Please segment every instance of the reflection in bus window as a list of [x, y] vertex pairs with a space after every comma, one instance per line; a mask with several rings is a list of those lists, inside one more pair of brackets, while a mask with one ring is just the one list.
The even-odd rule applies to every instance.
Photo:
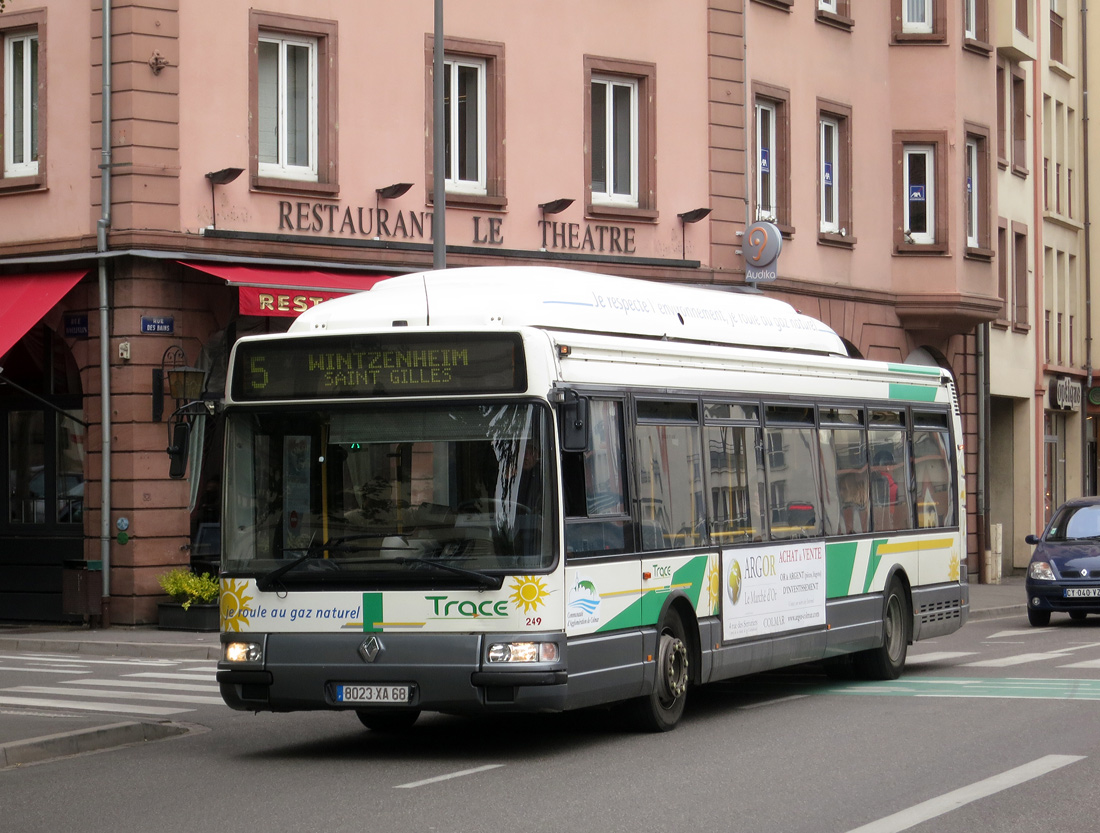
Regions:
[[636, 431], [638, 479], [638, 498], [642, 551], [702, 546], [705, 540], [705, 513], [700, 452], [698, 446], [698, 429], [696, 425], [639, 425]]
[[912, 504], [906, 471], [906, 437], [904, 429], [892, 430], [870, 430], [872, 521], [874, 531], [894, 531], [912, 528]]
[[814, 439], [815, 433], [811, 428], [782, 427], [776, 428], [768, 427], [768, 440], [767, 471], [769, 490], [769, 516], [771, 536], [774, 540], [816, 536], [820, 534], [821, 524], [816, 486], [818, 479], [817, 457]]
[[764, 529], [763, 514], [764, 477], [759, 427], [736, 425], [710, 426], [706, 429], [709, 465], [709, 482], [711, 498], [711, 538], [714, 543], [725, 544], [763, 540]]
[[593, 399], [589, 403], [590, 447], [584, 453], [563, 453], [563, 490], [566, 507], [566, 547], [568, 555], [605, 555], [625, 552], [632, 546], [631, 527], [626, 505], [622, 429], [622, 405], [618, 401]]
[[821, 428], [820, 433], [821, 452], [823, 469], [823, 497], [824, 531], [826, 535], [838, 535], [860, 534], [870, 531], [870, 507], [867, 456], [865, 433], [862, 429], [832, 428]]
[[917, 526], [923, 528], [951, 526], [957, 522], [954, 516], [954, 497], [951, 490], [950, 452], [949, 437], [946, 431], [914, 429], [913, 456]]

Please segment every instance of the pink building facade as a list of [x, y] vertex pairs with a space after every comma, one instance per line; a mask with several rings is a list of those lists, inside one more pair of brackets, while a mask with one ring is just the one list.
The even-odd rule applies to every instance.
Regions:
[[203, 465], [183, 479], [169, 479], [166, 449], [175, 401], [163, 385], [168, 371], [182, 364], [207, 370], [204, 399], [219, 399], [228, 347], [242, 334], [283, 330], [302, 307], [434, 263], [435, 175], [446, 178], [446, 266], [547, 263], [657, 280], [746, 288], [743, 235], [749, 222], [767, 219], [784, 233], [776, 280], [759, 287], [828, 322], [865, 358], [937, 362], [957, 374], [968, 425], [976, 406], [976, 326], [1000, 311], [991, 235], [990, 135], [997, 123], [994, 58], [986, 36], [965, 37], [957, 3], [931, 0], [929, 32], [901, 31], [901, 1], [820, 3], [759, 0], [560, 2], [546, 8], [497, 0], [445, 0], [443, 38], [447, 150], [442, 172], [434, 169], [434, 17], [430, 2], [389, 7], [329, 0], [272, 0], [261, 6], [205, 0], [113, 0], [106, 51], [100, 0], [78, 10], [62, 0], [8, 0], [0, 19], [4, 56], [4, 166], [0, 189], [0, 328], [15, 338], [0, 343], [0, 396], [8, 486], [0, 531], [0, 617], [50, 621], [88, 615], [131, 625], [155, 621], [161, 572], [189, 561], [216, 515], [221, 454], [216, 420], [209, 421]]

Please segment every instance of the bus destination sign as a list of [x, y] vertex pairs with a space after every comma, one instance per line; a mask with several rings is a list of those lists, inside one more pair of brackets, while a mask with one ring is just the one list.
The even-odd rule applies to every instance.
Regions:
[[243, 342], [237, 345], [231, 392], [235, 401], [261, 401], [327, 398], [423, 396], [446, 394], [503, 393], [525, 391], [526, 377], [521, 339], [518, 334], [477, 334], [429, 333], [398, 336], [391, 334], [354, 335]]

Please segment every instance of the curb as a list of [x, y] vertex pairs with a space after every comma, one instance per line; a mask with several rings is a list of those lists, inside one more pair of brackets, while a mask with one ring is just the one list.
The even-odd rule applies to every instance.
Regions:
[[1023, 605], [1011, 605], [1000, 607], [986, 608], [979, 610], [971, 609], [967, 622], [989, 619], [1000, 618], [1005, 618], [1011, 616], [1024, 616], [1027, 608]]
[[51, 759], [123, 746], [164, 739], [190, 733], [191, 729], [181, 724], [163, 723], [124, 722], [120, 723], [0, 744], [0, 769], [36, 763]]
[[137, 656], [155, 658], [220, 659], [220, 645], [185, 645], [161, 642], [110, 642], [88, 641], [74, 638], [58, 639], [49, 639], [33, 637], [0, 637], [0, 648], [16, 651], [71, 653], [98, 656]]

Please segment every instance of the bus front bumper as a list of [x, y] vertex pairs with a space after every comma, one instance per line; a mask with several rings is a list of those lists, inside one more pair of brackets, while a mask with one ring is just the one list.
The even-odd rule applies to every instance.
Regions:
[[[233, 709], [253, 711], [282, 711], [375, 708], [371, 704], [339, 702], [339, 686], [372, 686], [409, 687], [409, 699], [401, 708], [464, 714], [504, 711], [560, 711], [565, 707], [567, 675], [564, 634], [453, 634], [368, 633], [221, 634], [223, 646], [244, 641], [259, 644], [262, 658], [253, 662], [227, 662], [224, 656], [218, 664], [217, 678], [223, 700]], [[556, 641], [558, 660], [552, 663], [489, 663], [487, 653], [489, 644], [510, 641]]]

